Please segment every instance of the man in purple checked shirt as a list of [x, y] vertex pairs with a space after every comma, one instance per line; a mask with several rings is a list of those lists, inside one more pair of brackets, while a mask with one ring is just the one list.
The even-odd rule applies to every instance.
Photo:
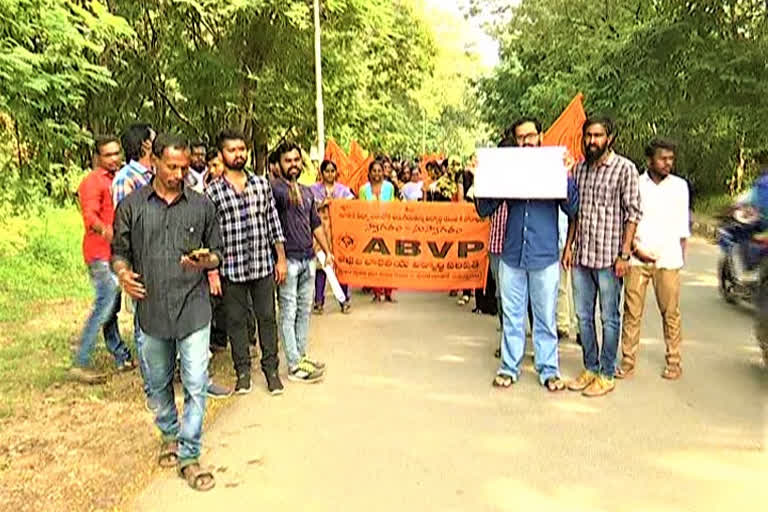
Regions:
[[[335, 164], [329, 160], [324, 160], [320, 165], [321, 182], [316, 183], [310, 187], [312, 193], [318, 205], [318, 209], [329, 241], [331, 240], [330, 225], [328, 215], [328, 205], [332, 199], [354, 199], [354, 195], [349, 188], [337, 182], [338, 171]], [[325, 299], [326, 275], [324, 271], [318, 268], [316, 273], [315, 284], [315, 295], [313, 312], [318, 315], [323, 313]], [[342, 288], [346, 297], [346, 301], [340, 304], [342, 313], [349, 314], [351, 307], [348, 285], [341, 284]]]

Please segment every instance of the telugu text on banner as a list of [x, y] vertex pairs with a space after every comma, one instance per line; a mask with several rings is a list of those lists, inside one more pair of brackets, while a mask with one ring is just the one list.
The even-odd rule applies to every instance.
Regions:
[[338, 200], [331, 204], [331, 220], [333, 249], [339, 281], [348, 285], [419, 290], [443, 290], [484, 288], [488, 269], [487, 243], [489, 238], [489, 223], [479, 218], [472, 203], [372, 202], [350, 200]]

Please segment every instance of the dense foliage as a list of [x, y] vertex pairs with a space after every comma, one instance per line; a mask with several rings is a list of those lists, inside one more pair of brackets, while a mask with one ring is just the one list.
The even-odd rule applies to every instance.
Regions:
[[550, 123], [578, 91], [585, 94], [587, 111], [612, 113], [620, 122], [619, 149], [642, 163], [643, 147], [652, 136], [663, 135], [677, 139], [681, 146], [679, 167], [701, 194], [735, 192], [744, 187], [755, 170], [754, 156], [768, 147], [768, 72], [767, 3], [763, 0], [614, 0], [599, 2], [591, 0], [480, 0], [473, 2], [474, 14], [493, 20], [491, 28], [502, 43], [501, 63], [492, 76], [479, 84], [485, 117], [499, 131], [521, 113], [533, 114]]
[[[288, 136], [307, 146], [316, 138], [312, 0], [0, 0], [0, 199], [5, 206], [27, 204], [44, 195], [60, 201], [70, 196], [89, 160], [89, 145], [94, 134], [120, 131], [126, 125], [140, 119], [160, 129], [172, 129], [210, 142], [224, 125], [243, 129], [256, 151], [259, 166], [267, 150]], [[367, 149], [397, 153], [459, 149], [467, 154], [483, 132], [468, 82], [478, 74], [471, 55], [461, 46], [460, 27], [449, 37], [438, 37], [428, 20], [431, 14], [420, 0], [322, 0], [324, 90], [326, 113], [326, 135], [345, 145], [355, 138]]]

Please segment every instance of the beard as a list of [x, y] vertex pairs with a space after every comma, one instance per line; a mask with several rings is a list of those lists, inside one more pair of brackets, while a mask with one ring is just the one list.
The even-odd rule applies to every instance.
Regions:
[[286, 170], [282, 170], [283, 177], [289, 181], [296, 181], [300, 177], [302, 170], [299, 166], [291, 166]]
[[192, 162], [191, 164], [190, 162], [190, 167], [199, 173], [203, 172], [206, 168], [206, 166], [205, 162]]
[[591, 164], [596, 162], [606, 153], [608, 149], [608, 145], [606, 145], [601, 147], [593, 145], [585, 146], [585, 157], [587, 162]]
[[226, 168], [234, 171], [241, 171], [245, 168], [246, 160], [241, 158], [237, 158], [231, 162], [224, 158], [224, 164]]

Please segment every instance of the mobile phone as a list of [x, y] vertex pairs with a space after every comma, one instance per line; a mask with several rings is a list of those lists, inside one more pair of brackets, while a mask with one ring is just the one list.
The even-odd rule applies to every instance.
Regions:
[[200, 260], [203, 256], [210, 254], [210, 250], [206, 248], [201, 248], [192, 251], [187, 255], [191, 260], [196, 262]]

